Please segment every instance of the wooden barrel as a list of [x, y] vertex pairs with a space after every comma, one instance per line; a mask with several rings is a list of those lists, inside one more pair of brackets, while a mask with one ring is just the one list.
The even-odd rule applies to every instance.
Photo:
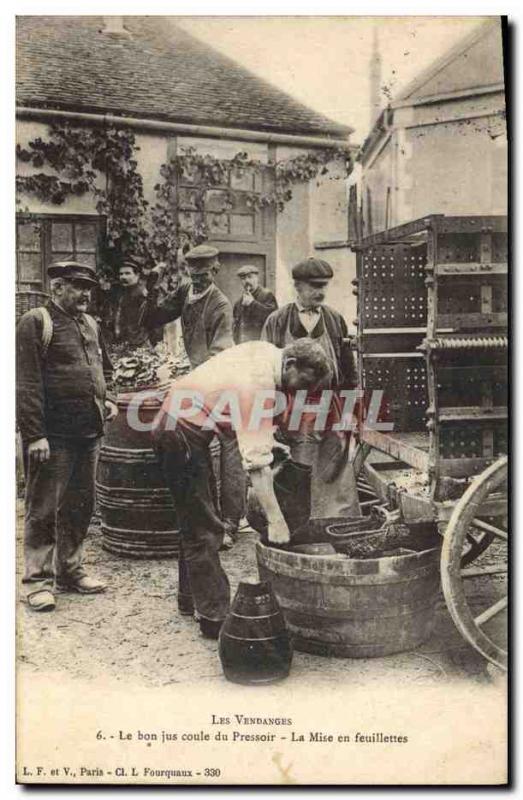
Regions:
[[227, 616], [221, 629], [219, 640], [219, 655], [226, 678], [231, 681], [244, 684], [262, 684], [271, 683], [283, 679], [289, 674], [292, 658], [292, 645], [285, 624], [284, 618], [270, 584], [266, 582], [257, 583], [241, 582]]
[[[165, 485], [157, 459], [151, 445], [150, 431], [135, 430], [129, 423], [128, 410], [135, 392], [127, 392], [117, 395], [119, 413], [114, 422], [108, 425], [99, 460], [97, 476], [97, 494], [102, 520], [103, 548], [110, 552], [123, 556], [148, 559], [174, 557], [178, 555], [179, 535], [175, 511], [171, 495]], [[139, 420], [143, 423], [151, 422], [158, 411], [162, 400], [162, 392], [158, 396], [148, 398], [140, 403]]]
[[439, 546], [428, 550], [372, 559], [351, 559], [342, 555], [332, 556], [307, 555], [270, 548], [257, 542], [256, 551], [260, 579], [270, 582], [283, 612], [296, 649], [315, 654], [357, 658], [381, 656], [414, 649], [429, 637], [434, 625], [436, 601], [439, 593]]

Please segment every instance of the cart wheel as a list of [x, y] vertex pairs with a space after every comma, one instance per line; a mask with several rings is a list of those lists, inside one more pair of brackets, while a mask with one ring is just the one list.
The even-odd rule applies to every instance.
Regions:
[[[444, 535], [441, 560], [441, 575], [443, 591], [447, 606], [456, 626], [465, 639], [487, 659], [502, 669], [507, 667], [506, 633], [507, 585], [506, 579], [508, 554], [507, 497], [504, 491], [508, 469], [508, 458], [503, 457], [488, 468], [473, 481], [455, 506]], [[482, 533], [487, 534], [493, 542], [486, 555], [490, 540], [482, 550], [483, 555], [477, 558], [477, 566], [463, 569], [463, 559], [466, 555], [471, 536], [478, 536]], [[503, 613], [504, 620], [498, 616]]]

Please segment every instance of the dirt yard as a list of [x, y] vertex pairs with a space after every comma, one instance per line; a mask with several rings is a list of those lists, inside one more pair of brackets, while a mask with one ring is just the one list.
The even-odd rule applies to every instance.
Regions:
[[[107, 581], [109, 588], [105, 594], [88, 596], [69, 594], [58, 595], [56, 611], [43, 614], [33, 613], [25, 604], [19, 603], [18, 645], [17, 652], [20, 668], [27, 672], [63, 671], [68, 676], [85, 680], [97, 679], [102, 675], [117, 681], [139, 683], [146, 687], [198, 681], [212, 686], [224, 682], [215, 642], [203, 639], [196, 624], [191, 618], [178, 616], [176, 608], [177, 564], [175, 560], [145, 561], [117, 557], [103, 550], [101, 532], [95, 519], [85, 549], [85, 563], [88, 570]], [[380, 681], [392, 672], [401, 682], [437, 684], [448, 680], [487, 683], [501, 680], [501, 672], [489, 665], [464, 642], [454, 627], [441, 596], [438, 606], [435, 630], [429, 641], [416, 651], [381, 658], [356, 660], [316, 656], [295, 652], [290, 679], [299, 683], [317, 679], [334, 684], [349, 677], [352, 683], [367, 686]], [[247, 529], [231, 551], [222, 554], [224, 566], [230, 578], [233, 592], [241, 579], [257, 577], [254, 549], [256, 534]], [[23, 502], [18, 507], [18, 541], [21, 546]], [[19, 545], [18, 577], [20, 586], [22, 567], [22, 549]]]

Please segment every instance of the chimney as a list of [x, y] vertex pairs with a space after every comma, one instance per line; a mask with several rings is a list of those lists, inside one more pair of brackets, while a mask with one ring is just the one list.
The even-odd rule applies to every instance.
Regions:
[[124, 16], [103, 16], [103, 27], [100, 33], [116, 38], [120, 37], [131, 38], [131, 34], [124, 26]]
[[376, 22], [373, 27], [373, 36], [372, 51], [369, 65], [370, 83], [370, 128], [374, 124], [382, 109], [381, 91], [382, 75], [382, 67], [381, 56], [379, 50], [379, 45], [377, 27]]

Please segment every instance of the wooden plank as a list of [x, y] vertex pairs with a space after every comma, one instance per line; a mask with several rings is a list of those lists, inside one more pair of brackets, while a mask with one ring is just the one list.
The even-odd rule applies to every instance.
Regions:
[[371, 336], [387, 334], [393, 335], [406, 334], [426, 334], [426, 326], [416, 327], [399, 327], [373, 328], [365, 329], [362, 333], [366, 336]]
[[429, 461], [428, 456], [428, 433], [400, 433], [396, 434], [383, 432], [363, 427], [361, 431], [361, 440], [395, 458], [399, 459], [423, 472], [428, 472]]
[[446, 262], [435, 265], [435, 273], [438, 277], [475, 275], [479, 274], [494, 275], [503, 275], [508, 273], [508, 263], [497, 263], [491, 262], [487, 263], [469, 262], [464, 263], [460, 262]]
[[493, 287], [489, 284], [480, 285], [481, 314], [488, 314], [492, 313]]
[[456, 477], [465, 477], [475, 475], [482, 471], [492, 464], [493, 458], [477, 457], [479, 458], [467, 458], [445, 459], [439, 459], [439, 466], [441, 476]]
[[507, 232], [507, 215], [463, 216], [448, 216], [440, 215], [435, 218], [437, 233], [465, 233], [498, 232]]
[[456, 330], [471, 328], [476, 328], [485, 329], [497, 327], [507, 328], [508, 324], [508, 314], [504, 312], [484, 314], [478, 313], [439, 314], [437, 320], [437, 327], [450, 328]]
[[388, 352], [386, 353], [364, 353], [363, 357], [368, 359], [375, 358], [405, 358], [413, 359], [425, 358], [423, 353], [402, 352], [392, 353]]
[[438, 421], [443, 422], [448, 422], [465, 420], [469, 419], [478, 421], [485, 420], [500, 420], [508, 418], [508, 411], [507, 407], [493, 407], [471, 406], [453, 407], [450, 406], [441, 408], [438, 413]]
[[491, 232], [482, 232], [480, 236], [480, 260], [482, 264], [490, 263], [492, 259], [492, 236]]
[[422, 232], [428, 230], [436, 219], [443, 218], [443, 215], [430, 215], [399, 226], [367, 236], [361, 241], [364, 247], [372, 246], [376, 244], [380, 244], [395, 243], [408, 237]]

